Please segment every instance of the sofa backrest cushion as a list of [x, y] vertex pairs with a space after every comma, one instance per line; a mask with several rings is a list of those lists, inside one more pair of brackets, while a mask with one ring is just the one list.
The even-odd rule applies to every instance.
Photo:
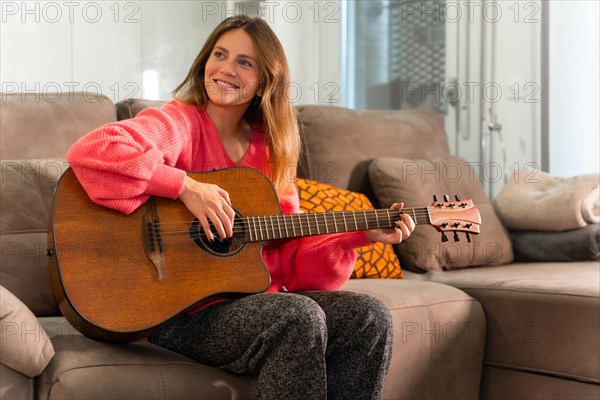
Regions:
[[47, 316], [60, 315], [52, 290], [48, 266], [47, 248], [48, 240], [48, 231], [54, 188], [58, 179], [68, 166], [64, 159], [33, 159], [29, 160], [5, 160], [0, 162], [1, 171], [0, 212], [0, 245], [1, 249], [0, 280], [4, 286], [21, 300], [36, 316]]
[[367, 194], [372, 200], [374, 198], [368, 179], [368, 166], [373, 159], [381, 157], [426, 158], [443, 157], [449, 155], [450, 151], [442, 120], [439, 114], [430, 110], [355, 110], [325, 106], [298, 106], [298, 110], [303, 142], [303, 154], [298, 176], [332, 185], [337, 187]]
[[160, 107], [167, 102], [164, 100], [133, 99], [132, 99], [126, 99], [116, 104], [117, 118], [119, 121], [127, 119], [133, 118], [141, 111], [146, 108], [151, 107]]
[[65, 157], [68, 149], [78, 138], [97, 127], [105, 123], [116, 121], [116, 111], [113, 102], [105, 96], [91, 93], [67, 92], [63, 93], [0, 93], [0, 160], [33, 159]]

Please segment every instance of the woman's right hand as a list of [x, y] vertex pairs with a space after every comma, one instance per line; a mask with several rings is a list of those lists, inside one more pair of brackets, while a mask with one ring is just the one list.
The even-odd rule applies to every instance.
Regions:
[[214, 236], [210, 228], [210, 221], [213, 224], [219, 236], [222, 240], [233, 236], [233, 224], [235, 213], [232, 207], [228, 192], [216, 185], [199, 182], [186, 175], [184, 182], [184, 186], [179, 198], [193, 215], [198, 219], [209, 241], [214, 241]]

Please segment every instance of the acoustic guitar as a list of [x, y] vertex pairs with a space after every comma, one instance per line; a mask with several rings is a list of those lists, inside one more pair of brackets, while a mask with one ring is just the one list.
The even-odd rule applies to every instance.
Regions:
[[48, 252], [54, 291], [61, 310], [69, 322], [82, 333], [94, 339], [113, 342], [126, 342], [143, 338], [193, 307], [222, 297], [241, 296], [265, 291], [269, 287], [270, 277], [262, 259], [262, 248], [266, 241], [316, 235], [394, 227], [401, 213], [409, 213], [417, 224], [430, 224], [440, 231], [460, 231], [472, 234], [479, 234], [480, 214], [471, 200], [446, 201], [419, 208], [388, 209], [282, 215], [275, 189], [267, 177], [255, 169], [237, 167], [205, 173], [189, 173], [190, 177], [202, 182], [215, 184], [228, 191], [236, 213], [232, 238], [221, 241], [216, 234], [213, 242], [208, 241], [199, 223], [181, 201], [152, 197], [130, 215], [97, 205], [91, 201], [70, 168], [60, 179], [55, 189]]

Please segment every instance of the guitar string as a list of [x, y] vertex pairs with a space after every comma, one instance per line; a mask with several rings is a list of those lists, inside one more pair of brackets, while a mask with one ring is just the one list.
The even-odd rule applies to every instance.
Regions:
[[[324, 223], [328, 225], [336, 223], [337, 225], [344, 224], [344, 221], [334, 221], [331, 213], [300, 213], [298, 214], [286, 214], [259, 216], [236, 217], [236, 221], [240, 221], [244, 222], [249, 221], [253, 223], [268, 224], [284, 224], [288, 222], [295, 225], [299, 223], [302, 225], [320, 225]], [[387, 212], [383, 215], [370, 213], [366, 210], [368, 215], [365, 220], [363, 213], [359, 211], [357, 221], [377, 224], [377, 221], [381, 221], [388, 219]], [[156, 224], [162, 227], [171, 227], [177, 225], [189, 226], [193, 221], [182, 221], [178, 222], [160, 222]], [[354, 224], [354, 216], [351, 211], [345, 211], [345, 217], [353, 218], [350, 221], [346, 220], [347, 224]], [[423, 218], [427, 217], [428, 213], [417, 213], [416, 216]], [[324, 217], [318, 217], [318, 215], [324, 215]], [[329, 215], [329, 221], [325, 215]], [[399, 221], [399, 219], [394, 219], [394, 221]], [[209, 223], [213, 223], [209, 219]], [[411, 216], [416, 215], [411, 213]]]
[[[290, 219], [290, 225], [294, 224], [293, 228], [298, 230], [302, 233], [305, 229], [309, 233], [315, 234], [338, 233], [355, 230], [359, 230], [376, 229], [377, 222], [382, 220], [378, 218], [371, 218], [348, 221], [314, 221], [298, 218], [294, 220]], [[262, 219], [252, 220], [252, 221], [247, 218], [238, 218], [234, 223], [233, 234], [238, 235], [248, 232], [263, 235], [263, 233], [268, 237], [272, 235], [278, 237], [277, 233], [285, 231], [285, 228], [280, 221], [275, 221]], [[161, 232], [161, 235], [190, 235], [189, 229], [179, 231], [174, 230]], [[309, 236], [307, 235], [289, 235], [289, 231], [292, 227], [287, 227], [286, 237], [295, 236]], [[211, 231], [215, 231], [214, 224], [208, 220]], [[322, 232], [316, 227], [325, 228], [326, 232]], [[346, 228], [339, 231], [337, 229], [340, 225]], [[381, 229], [392, 228], [384, 225]], [[327, 228], [332, 228], [332, 232], [327, 232]], [[451, 227], [447, 230], [458, 230]], [[372, 224], [373, 228], [367, 228]], [[347, 229], [348, 225], [352, 229]], [[362, 227], [363, 222], [366, 226]], [[205, 235], [202, 229], [202, 235]]]
[[[320, 215], [331, 216], [334, 214], [338, 215], [343, 213], [347, 215], [358, 214], [360, 215], [361, 220], [365, 220], [361, 214], [365, 212], [370, 215], [367, 217], [373, 217], [375, 221], [378, 219], [385, 219], [388, 213], [388, 209], [380, 209], [378, 210], [369, 209], [365, 210], [332, 211], [329, 212], [317, 213], [278, 214], [270, 215], [238, 217], [238, 220], [242, 219], [258, 218], [262, 219], [269, 218], [298, 218], [297, 215], [304, 216], [308, 215], [311, 219], [319, 218], [313, 216]], [[446, 213], [453, 211], [443, 210], [433, 208], [428, 211], [424, 210], [404, 211], [403, 214], [407, 214], [411, 216], [424, 217], [441, 212]], [[185, 225], [189, 225], [194, 221], [180, 221], [178, 222], [159, 222], [158, 225], [162, 226]], [[455, 211], [464, 211], [462, 210], [452, 210]], [[379, 216], [379, 214], [383, 214], [384, 216]], [[393, 211], [393, 209], [389, 209], [389, 210]]]
[[[387, 210], [366, 210], [367, 218], [364, 218], [364, 213], [359, 211], [330, 212], [322, 213], [309, 213], [287, 214], [257, 216], [237, 217], [236, 221], [251, 221], [255, 223], [266, 224], [279, 224], [289, 222], [292, 224], [304, 224], [309, 225], [324, 224], [332, 224], [335, 222], [339, 224], [345, 223], [341, 221], [326, 221], [328, 215], [330, 219], [334, 219], [333, 214], [345, 214], [340, 217], [352, 218], [352, 220], [345, 222], [352, 224], [355, 216], [358, 215], [358, 221], [377, 222], [389, 218]], [[188, 226], [195, 221], [180, 221], [178, 222], [159, 222], [155, 224], [161, 227], [171, 227], [179, 225]], [[419, 218], [428, 218], [433, 213], [422, 212], [406, 213], [411, 216]], [[324, 215], [320, 219], [319, 215]], [[213, 223], [209, 219], [209, 223]]]

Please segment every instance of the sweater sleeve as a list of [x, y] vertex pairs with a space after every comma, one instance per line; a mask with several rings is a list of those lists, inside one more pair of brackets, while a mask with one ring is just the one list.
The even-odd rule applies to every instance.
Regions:
[[[349, 279], [356, 261], [356, 248], [372, 244], [364, 231], [323, 235], [267, 243], [263, 251], [263, 257], [270, 272], [272, 281], [269, 291], [276, 291], [287, 290], [293, 292], [312, 290], [337, 290]], [[292, 186], [284, 196], [280, 196], [283, 214], [299, 213], [299, 202], [296, 190]]]
[[185, 172], [181, 165], [188, 164], [191, 156], [191, 133], [194, 128], [194, 121], [186, 107], [192, 107], [178, 102], [172, 101], [159, 108], [148, 108], [132, 119], [107, 124], [91, 132], [80, 139], [72, 146], [67, 155], [67, 159], [90, 198], [98, 204], [118, 210], [128, 214], [134, 211], [152, 195], [176, 199], [182, 190]]

